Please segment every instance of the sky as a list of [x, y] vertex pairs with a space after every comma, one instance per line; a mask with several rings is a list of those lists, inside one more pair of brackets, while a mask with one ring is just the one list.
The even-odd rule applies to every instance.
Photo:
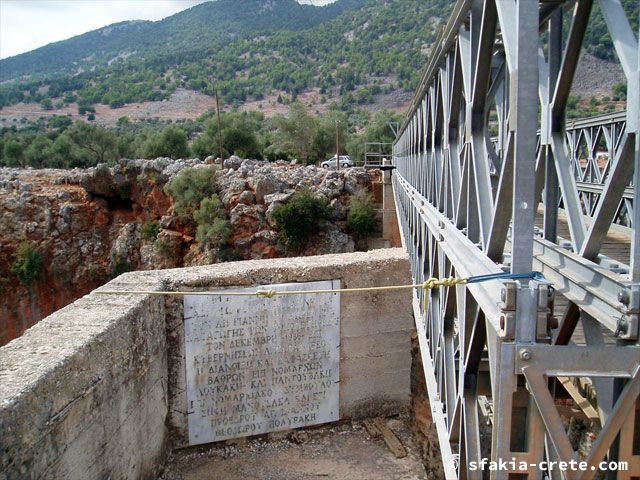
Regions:
[[[0, 0], [0, 59], [26, 52], [53, 42], [66, 39], [114, 23], [126, 20], [159, 20], [208, 0]], [[335, 0], [299, 0], [300, 3], [319, 5], [330, 3]]]

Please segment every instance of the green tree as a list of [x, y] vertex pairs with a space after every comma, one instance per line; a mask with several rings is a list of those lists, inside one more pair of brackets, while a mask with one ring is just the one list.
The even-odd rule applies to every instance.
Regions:
[[613, 86], [613, 98], [618, 101], [622, 100], [626, 100], [627, 96], [627, 85], [624, 83], [618, 83]]
[[7, 166], [13, 167], [17, 167], [19, 166], [24, 167], [24, 148], [21, 142], [14, 137], [10, 138], [5, 142], [3, 150], [3, 160]]
[[326, 200], [316, 197], [309, 189], [301, 189], [294, 194], [288, 203], [276, 207], [273, 211], [273, 217], [280, 231], [280, 241], [286, 249], [295, 251], [301, 248], [312, 234], [318, 229], [321, 222], [329, 218], [329, 209]]
[[41, 107], [45, 110], [51, 110], [53, 109], [53, 105], [51, 99], [48, 97], [44, 97], [40, 103]]
[[55, 140], [50, 150], [52, 155], [52, 157], [49, 162], [48, 166], [58, 168], [67, 168], [74, 163], [75, 157], [75, 149], [77, 148], [72, 139], [67, 134], [60, 134]]
[[313, 155], [318, 160], [324, 160], [326, 157], [335, 155], [336, 151], [336, 140], [338, 140], [338, 146], [342, 155], [346, 152], [346, 147], [349, 142], [348, 121], [346, 115], [342, 112], [335, 109], [331, 109], [326, 113], [316, 118], [317, 128], [313, 142]]
[[374, 231], [376, 224], [376, 218], [375, 207], [371, 196], [366, 190], [360, 190], [350, 198], [349, 203], [347, 217], [347, 222], [349, 230], [356, 240], [360, 240], [364, 239]]
[[66, 115], [62, 116], [63, 115], [53, 115], [48, 121], [48, 126], [51, 128], [58, 129], [62, 131], [72, 125], [72, 120], [70, 116]]
[[142, 154], [145, 158], [168, 157], [174, 159], [189, 157], [189, 151], [186, 132], [181, 128], [175, 125], [171, 125], [166, 127], [163, 131], [158, 134], [151, 133], [142, 146]]
[[25, 151], [25, 157], [27, 164], [36, 168], [41, 168], [47, 166], [49, 161], [53, 155], [51, 150], [53, 143], [45, 134], [37, 134]]
[[69, 132], [70, 137], [78, 147], [86, 152], [94, 164], [101, 163], [114, 163], [117, 159], [117, 151], [116, 147], [117, 143], [115, 132], [102, 127], [88, 124], [79, 120]]
[[[256, 112], [224, 112], [221, 116], [222, 137], [223, 155], [228, 156], [233, 154], [245, 158], [262, 158], [261, 149], [261, 142], [259, 138], [259, 127], [264, 121], [264, 116]], [[193, 149], [195, 154], [200, 158], [204, 158], [209, 155], [219, 155], [219, 139], [217, 119], [212, 118], [205, 124], [205, 132], [194, 142]]]
[[290, 108], [289, 115], [285, 117], [281, 115], [274, 117], [275, 129], [272, 145], [272, 149], [288, 153], [305, 163], [312, 163], [318, 159], [314, 150], [318, 126], [315, 118], [309, 114], [306, 108], [299, 102], [294, 102]]

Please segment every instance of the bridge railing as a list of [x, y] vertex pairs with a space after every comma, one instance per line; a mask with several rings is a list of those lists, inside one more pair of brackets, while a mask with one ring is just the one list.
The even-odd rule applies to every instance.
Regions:
[[[563, 118], [593, 2], [589, 0], [567, 1], [459, 0], [435, 45], [403, 125], [394, 144], [394, 188], [404, 244], [412, 259], [412, 272], [416, 283], [432, 277], [465, 277], [509, 271], [515, 275], [540, 270], [549, 282], [527, 280], [490, 282], [437, 288], [416, 293], [414, 308], [427, 385], [447, 478], [482, 478], [482, 471], [473, 468], [489, 450], [493, 461], [510, 460], [505, 470], [491, 471], [492, 479], [527, 473], [529, 478], [558, 477], [558, 472], [543, 472], [538, 462], [577, 458], [554, 403], [554, 394], [562, 392], [565, 378], [592, 377], [596, 393], [602, 430], [585, 460], [587, 472], [565, 472], [566, 477], [594, 478], [603, 459], [626, 461], [631, 473], [640, 471], [640, 456], [637, 447], [637, 397], [640, 390], [638, 328], [640, 305], [640, 235], [632, 231], [628, 258], [614, 262], [599, 251], [613, 221], [638, 225], [634, 201], [639, 195], [640, 156], [637, 139], [639, 111], [638, 42], [619, 0], [598, 1], [628, 82], [627, 112], [567, 124]], [[568, 304], [558, 325], [553, 315], [555, 300]], [[571, 28], [565, 41], [562, 34], [563, 16], [569, 16]], [[598, 160], [599, 145], [605, 144], [609, 161]], [[536, 211], [542, 206], [541, 228], [536, 228]], [[490, 418], [483, 418], [486, 402], [492, 405]], [[491, 422], [490, 440], [486, 435], [485, 421]], [[490, 139], [498, 128], [495, 148]], [[618, 472], [618, 478], [629, 478], [630, 473]]]

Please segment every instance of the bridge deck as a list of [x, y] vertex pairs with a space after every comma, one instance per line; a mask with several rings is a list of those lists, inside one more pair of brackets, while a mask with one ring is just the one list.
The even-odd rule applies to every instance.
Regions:
[[[600, 253], [627, 266], [630, 256], [630, 241], [631, 230], [625, 227], [614, 224], [612, 224], [603, 243]], [[556, 292], [555, 309], [555, 314], [560, 321], [568, 305], [567, 298]], [[569, 228], [564, 214], [560, 211], [557, 232], [559, 237], [566, 239], [570, 238]], [[578, 323], [572, 339], [575, 344], [586, 344], [581, 323]], [[603, 327], [602, 330], [605, 342], [608, 344], [615, 344], [615, 338], [611, 332]], [[542, 214], [542, 210], [539, 210], [536, 219], [536, 226], [542, 228], [543, 223]]]

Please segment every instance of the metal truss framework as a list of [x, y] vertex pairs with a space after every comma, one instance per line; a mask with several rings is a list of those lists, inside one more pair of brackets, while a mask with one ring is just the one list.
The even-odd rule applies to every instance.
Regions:
[[[505, 282], [495, 281], [429, 290], [427, 303], [419, 291], [413, 301], [428, 391], [447, 478], [483, 478], [483, 471], [471, 467], [490, 451], [491, 460], [513, 460], [504, 470], [490, 472], [493, 479], [525, 474], [528, 478], [594, 478], [603, 459], [628, 461], [628, 470], [606, 474], [622, 479], [640, 475], [640, 429], [639, 422], [640, 356], [638, 317], [640, 310], [640, 234], [632, 233], [629, 265], [616, 268], [599, 253], [604, 237], [619, 213], [620, 199], [636, 200], [640, 194], [640, 151], [637, 139], [640, 108], [639, 44], [619, 0], [598, 0], [628, 82], [627, 113], [609, 119], [565, 125], [564, 114], [593, 0], [459, 0], [433, 51], [407, 117], [394, 144], [394, 190], [404, 244], [411, 257], [414, 278], [418, 283], [432, 277], [484, 275], [509, 269], [513, 274], [541, 270], [550, 283], [531, 281]], [[556, 377], [590, 377], [597, 392], [601, 430], [586, 459], [586, 471], [541, 471], [535, 463], [545, 461], [578, 459], [554, 403], [554, 394], [562, 388]], [[553, 316], [554, 290], [570, 300], [558, 327]], [[602, 135], [612, 158], [603, 170], [594, 155]], [[557, 237], [559, 200], [564, 207], [570, 238]], [[480, 402], [487, 397], [492, 403], [490, 443]], [[580, 145], [585, 142], [591, 153], [585, 166], [579, 163]], [[534, 229], [536, 211], [543, 200], [543, 230]], [[625, 218], [635, 226], [640, 210], [626, 206]], [[571, 27], [565, 40], [562, 35], [563, 17], [569, 18]], [[586, 342], [573, 335], [580, 322]], [[493, 143], [489, 131], [497, 126], [498, 137]], [[587, 227], [585, 212], [593, 217]]]
[[[566, 145], [579, 198], [584, 214], [589, 217], [594, 216], [608, 176], [612, 170], [615, 159], [624, 145], [626, 118], [626, 112], [618, 112], [580, 120], [568, 122], [566, 126]], [[633, 184], [630, 178], [614, 218], [614, 222], [624, 226], [631, 227], [633, 218]]]

